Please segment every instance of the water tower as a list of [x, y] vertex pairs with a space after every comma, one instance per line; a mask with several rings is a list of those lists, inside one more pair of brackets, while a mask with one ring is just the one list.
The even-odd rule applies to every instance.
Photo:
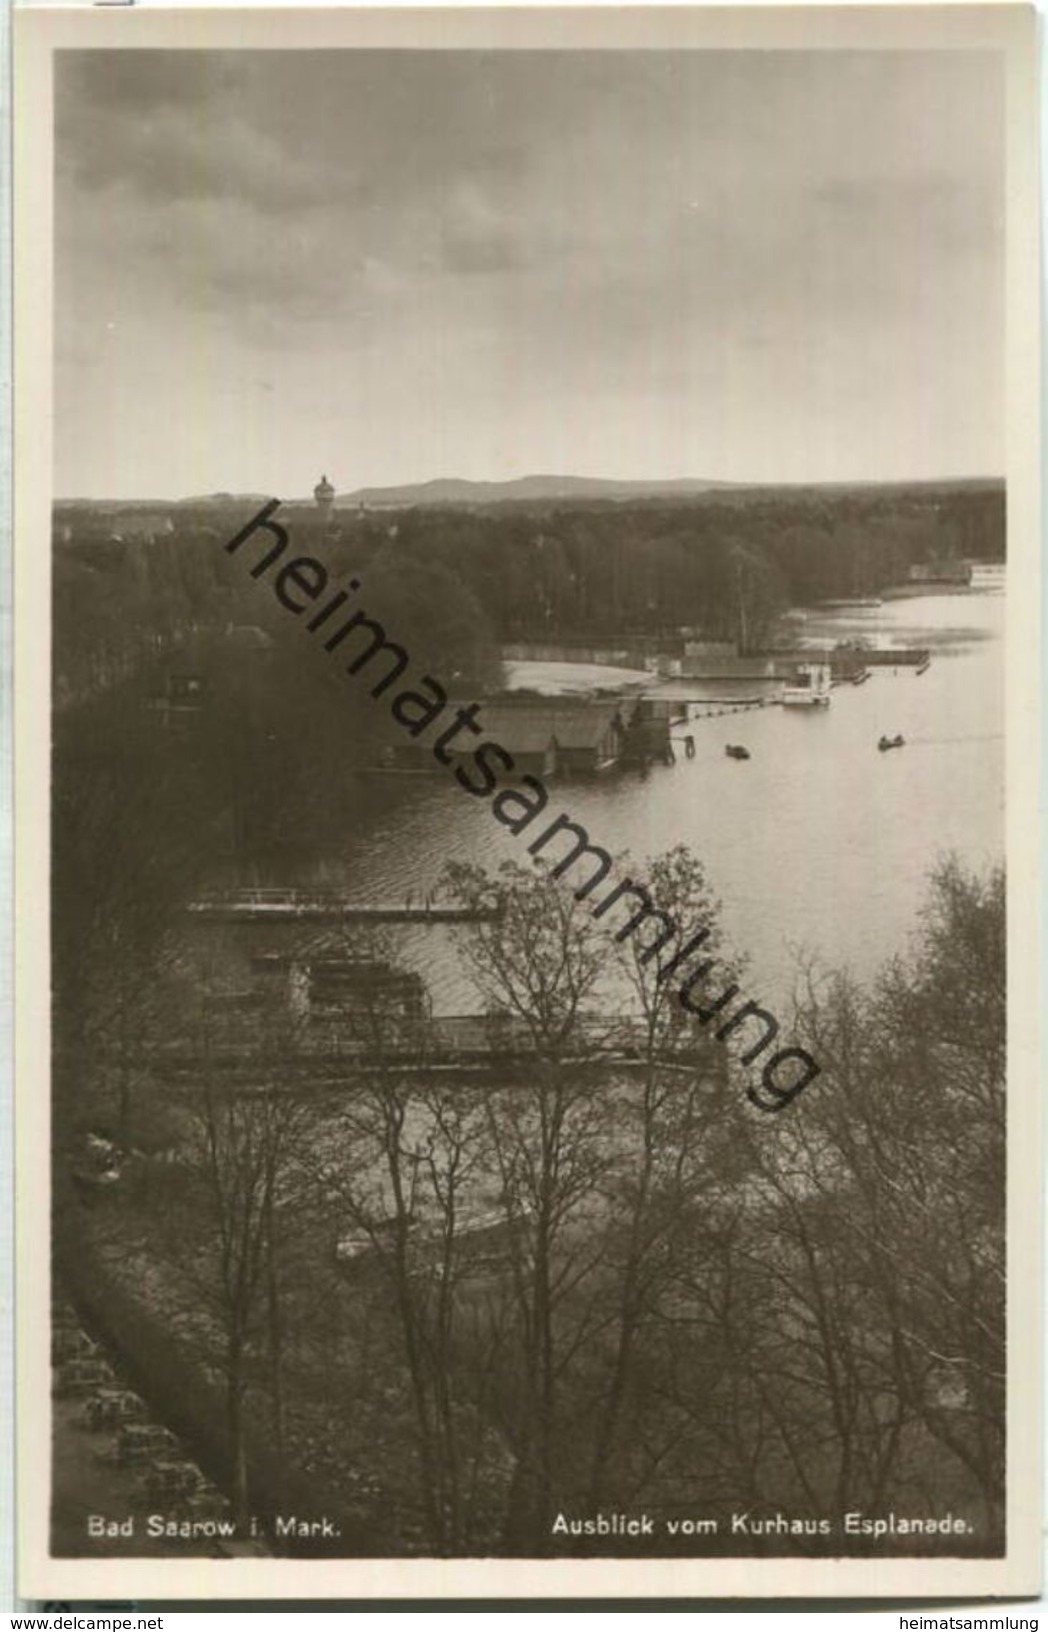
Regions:
[[326, 518], [330, 516], [333, 507], [335, 495], [335, 489], [329, 481], [325, 474], [313, 489], [315, 502], [322, 515]]

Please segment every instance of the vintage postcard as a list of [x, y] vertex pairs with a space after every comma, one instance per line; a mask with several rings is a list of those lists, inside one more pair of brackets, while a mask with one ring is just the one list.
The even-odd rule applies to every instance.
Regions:
[[1019, 1595], [1037, 1591], [1039, 1542], [1038, 543], [1034, 11], [1009, 5], [938, 10], [27, 11], [16, 18], [18, 1092], [21, 1593], [47, 1599]]

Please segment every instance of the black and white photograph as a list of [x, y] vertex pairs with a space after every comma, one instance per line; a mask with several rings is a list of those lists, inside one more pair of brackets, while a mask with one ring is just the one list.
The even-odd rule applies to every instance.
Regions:
[[20, 1171], [27, 1459], [23, 1568], [35, 1592], [271, 1596], [515, 1590], [779, 1594], [1037, 1590], [1036, 956], [1037, 514], [1031, 475], [1033, 213], [1022, 226], [1034, 14], [1009, 6], [886, 14], [520, 13], [22, 16], [27, 136], [19, 162], [27, 384], [19, 455], [18, 626], [34, 653], [17, 677], [29, 790], [18, 809], [37, 936], [23, 968]]

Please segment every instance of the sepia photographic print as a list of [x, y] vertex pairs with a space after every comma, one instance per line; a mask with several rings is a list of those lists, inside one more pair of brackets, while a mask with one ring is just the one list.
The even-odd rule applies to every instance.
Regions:
[[1037, 603], [1033, 12], [1009, 5], [956, 11], [36, 13], [17, 18], [17, 607], [21, 1591], [49, 1598], [1021, 1594], [1038, 1584]]

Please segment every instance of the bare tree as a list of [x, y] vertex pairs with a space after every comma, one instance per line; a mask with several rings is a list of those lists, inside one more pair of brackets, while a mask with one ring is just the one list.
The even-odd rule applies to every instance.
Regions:
[[177, 1171], [179, 1208], [173, 1209], [167, 1187], [158, 1193], [152, 1219], [154, 1241], [190, 1299], [182, 1325], [222, 1380], [228, 1448], [228, 1477], [234, 1516], [243, 1525], [249, 1514], [247, 1435], [249, 1389], [262, 1388], [269, 1394], [276, 1437], [283, 1435], [284, 1415], [280, 1252], [287, 1218], [294, 1211], [296, 1159], [306, 1122], [305, 1105], [297, 1090], [293, 1040], [264, 1028], [255, 1049], [232, 1062], [220, 1060], [214, 1023], [205, 996], [200, 1028], [201, 1050], [193, 1070], [192, 1084], [173, 1097], [173, 1108], [181, 1123], [181, 1159]]
[[622, 1475], [629, 1478], [629, 1494], [636, 1494], [638, 1429], [645, 1412], [645, 1379], [665, 1300], [677, 1287], [682, 1253], [689, 1261], [738, 1181], [741, 1167], [731, 1139], [733, 1097], [729, 1094], [724, 1050], [713, 1042], [679, 1001], [678, 982], [664, 976], [676, 958], [702, 935], [702, 956], [716, 957], [723, 977], [738, 971], [723, 953], [718, 908], [699, 861], [682, 846], [648, 861], [644, 871], [650, 895], [673, 922], [673, 934], [654, 959], [643, 935], [623, 942], [618, 961], [628, 1000], [623, 1040], [636, 1062], [615, 1098], [615, 1160], [606, 1182], [610, 1280], [602, 1292], [609, 1312], [605, 1339], [609, 1371], [595, 1392], [599, 1403], [593, 1430], [588, 1499], [595, 1508], [609, 1497], [617, 1451], [624, 1451]]
[[389, 942], [375, 935], [361, 960], [375, 978], [361, 980], [356, 1000], [339, 1019], [341, 1088], [306, 1161], [327, 1212], [336, 1218], [336, 1251], [347, 1283], [364, 1296], [370, 1287], [390, 1296], [397, 1351], [404, 1365], [425, 1530], [437, 1551], [460, 1549], [472, 1531], [482, 1487], [487, 1500], [499, 1460], [488, 1399], [493, 1353], [499, 1342], [498, 1298], [480, 1300], [469, 1285], [472, 1241], [485, 1233], [485, 1205], [490, 1209], [491, 1167], [487, 1154], [487, 1121], [482, 1094], [436, 1067], [432, 1058], [431, 1025], [420, 995]]

